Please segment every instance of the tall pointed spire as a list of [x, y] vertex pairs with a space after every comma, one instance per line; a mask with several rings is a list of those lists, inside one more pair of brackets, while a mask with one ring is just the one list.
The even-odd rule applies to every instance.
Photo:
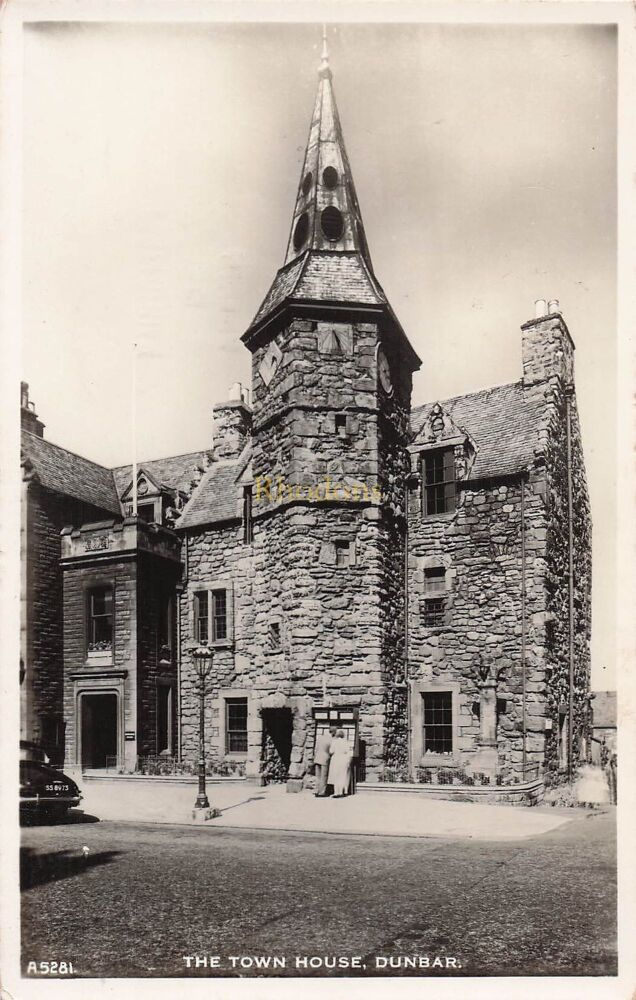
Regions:
[[382, 314], [399, 342], [407, 364], [413, 369], [419, 367], [420, 362], [392, 310], [374, 273], [334, 95], [328, 49], [326, 28], [323, 28], [321, 59], [318, 71], [318, 87], [295, 205], [285, 259], [257, 313], [242, 339], [249, 346], [257, 342], [291, 310], [315, 314], [360, 311], [367, 315]]
[[319, 69], [319, 76], [324, 76], [328, 75], [331, 79], [331, 73], [328, 61], [328, 54], [327, 31], [326, 24], [323, 24], [323, 35], [322, 46], [321, 63]]
[[323, 27], [322, 53], [318, 74], [318, 88], [296, 201], [285, 260], [286, 264], [308, 250], [358, 252], [363, 256], [368, 266], [372, 268], [357, 197], [345, 146], [334, 94], [328, 51], [326, 27]]

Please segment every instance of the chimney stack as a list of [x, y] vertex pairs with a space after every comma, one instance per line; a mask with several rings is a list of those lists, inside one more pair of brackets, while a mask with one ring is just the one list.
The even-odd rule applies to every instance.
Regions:
[[523, 380], [527, 386], [556, 379], [565, 387], [572, 386], [574, 377], [574, 344], [566, 324], [562, 317], [559, 299], [548, 300], [540, 299], [535, 301], [535, 318], [522, 325], [522, 346]]
[[215, 459], [227, 459], [238, 458], [251, 435], [252, 419], [252, 412], [249, 402], [249, 391], [237, 382], [232, 385], [229, 392], [229, 398], [226, 402], [215, 405], [213, 409], [213, 451]]
[[21, 428], [43, 438], [43, 432], [45, 425], [39, 420], [35, 410], [34, 403], [29, 400], [29, 388], [28, 383], [22, 381], [20, 387], [20, 402]]

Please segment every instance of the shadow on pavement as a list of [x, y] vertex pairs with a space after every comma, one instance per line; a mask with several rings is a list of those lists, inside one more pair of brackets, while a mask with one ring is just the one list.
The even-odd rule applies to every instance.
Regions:
[[71, 851], [67, 850], [45, 853], [39, 853], [30, 848], [22, 848], [20, 854], [20, 886], [22, 891], [53, 881], [60, 880], [82, 874], [89, 868], [111, 863], [122, 851], [108, 851], [85, 855], [80, 850]]
[[258, 796], [254, 796], [246, 799], [227, 807], [219, 809], [222, 816], [229, 811], [238, 807], [249, 803], [255, 801], [260, 801], [266, 798], [263, 794]]
[[73, 810], [63, 817], [54, 817], [49, 815], [38, 813], [26, 813], [20, 815], [20, 826], [27, 827], [49, 825], [74, 825], [100, 822], [100, 818], [80, 810]]

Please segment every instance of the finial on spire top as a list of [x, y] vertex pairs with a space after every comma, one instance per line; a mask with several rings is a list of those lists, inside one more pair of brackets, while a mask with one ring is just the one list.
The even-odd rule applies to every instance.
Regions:
[[326, 24], [323, 24], [322, 46], [321, 61], [319, 71], [319, 77], [331, 77], [331, 71], [329, 65], [329, 57], [327, 39], [327, 28]]

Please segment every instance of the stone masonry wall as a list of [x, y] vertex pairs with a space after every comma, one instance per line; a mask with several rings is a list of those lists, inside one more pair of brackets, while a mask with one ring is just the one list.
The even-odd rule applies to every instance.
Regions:
[[[549, 727], [546, 734], [545, 765], [547, 781], [558, 780], [559, 772], [575, 768], [583, 758], [589, 735], [590, 651], [591, 621], [591, 517], [582, 443], [574, 387], [574, 344], [560, 314], [553, 314], [523, 325], [523, 349], [524, 383], [529, 399], [540, 406], [543, 418], [539, 431], [539, 461], [544, 465], [546, 514], [548, 527], [545, 544], [547, 611], [544, 633]], [[570, 699], [570, 540], [568, 478], [572, 489], [573, 603], [573, 621], [572, 760], [568, 762]], [[568, 470], [568, 421], [570, 426], [570, 450]]]
[[[136, 654], [136, 616], [137, 568], [134, 560], [118, 563], [103, 563], [99, 565], [64, 568], [64, 714], [66, 721], [66, 761], [76, 762], [76, 749], [79, 745], [75, 702], [76, 687], [72, 674], [79, 671], [98, 678], [107, 670], [124, 670], [128, 672], [125, 684], [126, 696], [124, 709], [126, 729], [137, 730], [136, 696], [134, 679]], [[114, 587], [113, 655], [107, 664], [92, 662], [87, 658], [87, 592], [89, 588], [102, 585]], [[98, 689], [91, 686], [90, 690], [98, 694]]]
[[[24, 502], [26, 507], [24, 522], [26, 530], [23, 546], [26, 562], [26, 605], [21, 612], [28, 622], [28, 656], [23, 655], [26, 671], [23, 685], [25, 692], [22, 726], [23, 738], [42, 743], [53, 760], [61, 763], [63, 752], [63, 619], [62, 576], [59, 563], [61, 551], [60, 532], [65, 525], [78, 525], [86, 521], [97, 521], [105, 515], [98, 509], [44, 489], [33, 481], [26, 486]], [[53, 738], [59, 736], [59, 745]]]
[[[546, 769], [553, 777], [567, 766], [569, 709], [570, 665], [569, 539], [568, 508], [567, 413], [565, 398], [552, 387], [544, 384], [550, 415], [546, 425], [546, 501], [548, 525], [546, 540], [546, 577], [548, 618], [545, 631], [546, 659], [549, 670], [548, 699], [548, 714], [552, 724], [546, 739]], [[588, 738], [589, 717], [591, 610], [591, 519], [576, 406], [573, 399], [571, 417], [572, 507], [574, 558], [574, 660], [572, 768], [576, 769], [581, 757], [582, 741]]]
[[[421, 515], [421, 489], [411, 490], [409, 530], [409, 657], [411, 681], [431, 682], [443, 689], [445, 685], [459, 684], [456, 765], [478, 769], [480, 741], [480, 664], [489, 665], [491, 676], [496, 677], [498, 767], [503, 771], [521, 773], [523, 741], [521, 571], [521, 488], [525, 489], [526, 603], [526, 747], [528, 764], [541, 763], [543, 750], [545, 671], [540, 655], [546, 600], [542, 552], [546, 530], [542, 477], [535, 476], [523, 487], [519, 477], [485, 483], [464, 482], [459, 489], [455, 513], [430, 516]], [[446, 620], [440, 627], [426, 627], [423, 614], [426, 591], [425, 568], [433, 566], [446, 567]], [[427, 756], [413, 762], [416, 767], [430, 763]], [[431, 763], [445, 764], [443, 759]]]
[[[232, 581], [234, 632], [232, 645], [223, 644], [215, 650], [214, 680], [206, 715], [213, 753], [224, 754], [221, 691], [250, 695], [248, 769], [257, 770], [261, 751], [261, 709], [290, 708], [293, 718], [290, 776], [302, 778], [312, 764], [311, 706], [323, 701], [323, 686], [330, 703], [360, 708], [360, 727], [369, 778], [379, 774], [388, 742], [395, 742], [393, 730], [404, 729], [404, 706], [387, 708], [387, 682], [403, 673], [403, 590], [404, 557], [403, 472], [407, 465], [405, 446], [411, 376], [397, 375], [394, 401], [378, 400], [376, 354], [380, 333], [376, 324], [294, 321], [276, 336], [277, 364], [268, 385], [261, 376], [261, 367], [272, 349], [268, 343], [256, 348], [253, 359], [254, 411], [253, 423], [254, 541], [246, 547], [239, 525], [189, 535], [188, 582], [182, 603], [182, 629], [191, 628], [193, 593], [198, 585]], [[197, 738], [197, 702], [190, 668], [183, 667], [183, 752], [193, 757]], [[325, 342], [335, 329], [341, 346], [339, 353], [325, 352]], [[271, 649], [271, 623], [280, 624], [281, 649]], [[349, 549], [341, 566], [336, 547], [347, 544]], [[390, 716], [391, 737], [387, 737], [386, 718]], [[284, 488], [276, 492], [279, 476]]]

